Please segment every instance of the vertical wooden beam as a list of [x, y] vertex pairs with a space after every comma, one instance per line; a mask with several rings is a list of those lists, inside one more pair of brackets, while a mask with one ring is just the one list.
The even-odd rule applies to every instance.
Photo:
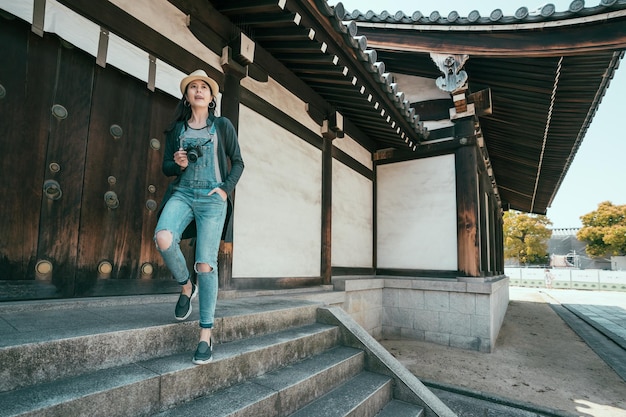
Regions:
[[332, 240], [332, 138], [328, 136], [323, 136], [322, 159], [322, 198], [321, 202], [322, 206], [321, 233], [321, 275], [323, 284], [327, 285], [331, 284], [332, 278], [332, 262], [331, 258]]
[[[239, 111], [241, 92], [240, 80], [246, 76], [246, 67], [242, 66], [233, 60], [231, 47], [226, 46], [222, 52], [221, 63], [224, 70], [224, 88], [221, 104], [221, 115], [229, 119], [238, 133]], [[231, 288], [232, 276], [232, 268], [233, 242], [221, 241], [218, 257], [218, 267], [219, 287], [223, 289]], [[233, 192], [232, 199], [234, 212], [235, 198], [235, 192]], [[234, 213], [231, 216], [230, 221], [234, 221]]]
[[154, 92], [155, 90], [156, 78], [156, 57], [150, 53], [149, 58], [149, 63], [148, 78], [147, 87], [150, 91]]
[[33, 17], [32, 24], [31, 28], [32, 32], [43, 38], [44, 32], [45, 14], [45, 10], [46, 0], [35, 0], [33, 6]]
[[480, 253], [478, 228], [479, 224], [479, 200], [477, 161], [477, 150], [474, 145], [460, 147], [456, 152], [456, 184], [457, 206], [457, 233], [458, 255], [458, 266], [459, 272], [467, 276], [476, 277], [480, 276]]
[[497, 223], [499, 215], [499, 209], [494, 195], [489, 193], [489, 223], [488, 225], [489, 229], [489, 233], [491, 237], [490, 246], [490, 262], [492, 275], [498, 275], [498, 265], [499, 247], [498, 245], [499, 239], [497, 235]]
[[323, 140], [322, 147], [322, 208], [321, 231], [321, 263], [320, 272], [323, 284], [328, 285], [332, 283], [332, 163], [333, 159], [332, 154], [332, 143], [333, 139], [344, 136], [344, 126], [343, 117], [339, 112], [335, 111], [334, 113], [328, 114], [322, 122], [321, 131]]
[[377, 247], [378, 243], [377, 236], [378, 236], [377, 231], [378, 227], [377, 216], [378, 211], [377, 198], [378, 191], [377, 170], [378, 164], [374, 163], [373, 170], [374, 177], [372, 181], [373, 191], [373, 199], [372, 216], [373, 220], [372, 241], [373, 248], [372, 255], [372, 267], [375, 272], [377, 269]]
[[503, 225], [503, 219], [500, 211], [498, 211], [496, 220], [494, 224], [495, 228], [496, 246], [497, 253], [496, 260], [496, 272], [499, 274], [504, 274], [504, 248]]
[[109, 31], [101, 27], [99, 36], [98, 49], [96, 59], [96, 64], [103, 68], [106, 68], [106, 63], [108, 51]]
[[478, 189], [478, 211], [479, 225], [478, 234], [479, 238], [480, 262], [481, 260], [480, 268], [484, 275], [484, 273], [490, 270], [490, 256], [489, 252], [491, 248], [491, 244], [490, 239], [492, 238], [489, 232], [488, 222], [490, 218], [488, 195], [488, 191], [492, 185], [488, 182], [487, 175], [483, 166], [481, 165], [477, 165], [478, 169], [479, 184]]

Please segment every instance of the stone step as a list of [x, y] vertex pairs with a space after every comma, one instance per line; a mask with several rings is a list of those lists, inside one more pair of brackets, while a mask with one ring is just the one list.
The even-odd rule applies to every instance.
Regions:
[[422, 407], [412, 404], [397, 400], [393, 400], [387, 404], [380, 413], [377, 414], [376, 417], [424, 417], [424, 410]]
[[[166, 356], [195, 349], [198, 338], [197, 310], [193, 312], [190, 321], [180, 323], [174, 319], [173, 311], [177, 296], [167, 298], [150, 296], [146, 298], [138, 297], [119, 297], [110, 301], [102, 300], [78, 301], [74, 304], [67, 302], [49, 302], [43, 305], [23, 303], [9, 303], [0, 306], [0, 324], [7, 323], [6, 327], [0, 327], [0, 392], [12, 390], [98, 370], [130, 364], [156, 357]], [[213, 334], [214, 342], [221, 343], [279, 331], [286, 328], [314, 323], [318, 303], [302, 300], [281, 299], [270, 297], [256, 297], [247, 299], [222, 300], [218, 302]]]
[[241, 382], [330, 349], [338, 344], [338, 327], [315, 323], [262, 335], [215, 345], [213, 362], [207, 365], [197, 366], [191, 363], [192, 351], [183, 352], [126, 365], [111, 367], [71, 377], [33, 385], [20, 389], [0, 393], [0, 416], [51, 415], [128, 416], [150, 415]]
[[332, 390], [291, 415], [291, 417], [339, 417], [348, 416], [375, 417], [392, 399], [392, 388], [393, 382], [392, 378], [379, 374], [364, 371]]
[[42, 303], [14, 302], [0, 303], [0, 417], [45, 415], [64, 416], [102, 416], [203, 415], [200, 410], [212, 410], [209, 415], [252, 416], [359, 416], [400, 417], [427, 416], [454, 417], [453, 413], [334, 302], [333, 294], [323, 291], [291, 294], [290, 298], [269, 296], [239, 297], [218, 300], [213, 336], [214, 362], [201, 366], [192, 365], [191, 359], [198, 339], [197, 302], [193, 304], [195, 310], [186, 322], [177, 322], [172, 315], [178, 295], [115, 297], [110, 299], [54, 300]]
[[336, 347], [313, 357], [259, 376], [242, 383], [211, 394], [158, 414], [158, 417], [199, 416], [223, 417], [228, 416], [258, 416], [269, 417], [288, 416], [316, 398], [358, 374], [364, 367], [364, 353], [356, 349], [344, 347]]

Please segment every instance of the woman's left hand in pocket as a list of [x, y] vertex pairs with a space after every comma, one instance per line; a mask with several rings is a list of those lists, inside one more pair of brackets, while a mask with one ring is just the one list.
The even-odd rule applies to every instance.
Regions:
[[218, 187], [219, 188], [215, 188], [208, 193], [209, 196], [215, 193], [216, 193], [221, 197], [223, 201], [226, 201], [228, 197], [226, 192], [220, 188]]

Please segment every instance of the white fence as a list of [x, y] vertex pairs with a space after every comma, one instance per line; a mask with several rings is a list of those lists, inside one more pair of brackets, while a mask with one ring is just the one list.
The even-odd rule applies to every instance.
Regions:
[[[552, 283], [553, 288], [583, 289], [594, 290], [619, 291], [626, 291], [626, 271], [613, 271], [592, 269], [588, 270], [582, 270], [570, 268], [553, 268], [549, 270], [553, 278]], [[546, 287], [545, 278], [545, 269], [541, 268], [505, 268], [505, 274], [510, 278], [510, 285], [514, 286], [531, 287]]]

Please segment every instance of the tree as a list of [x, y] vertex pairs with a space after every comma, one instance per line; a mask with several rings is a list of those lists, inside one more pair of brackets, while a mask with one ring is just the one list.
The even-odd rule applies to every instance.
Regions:
[[551, 236], [552, 231], [547, 227], [553, 223], [545, 216], [541, 215], [528, 214], [515, 211], [506, 211], [503, 216], [504, 242], [504, 257], [507, 259], [517, 259], [520, 264], [544, 264], [548, 262], [548, 241]]
[[626, 205], [613, 205], [610, 201], [606, 201], [599, 204], [597, 210], [591, 212], [580, 217], [582, 222], [583, 226], [577, 233], [577, 239], [587, 243], [586, 251], [588, 255], [597, 257], [610, 255], [621, 256], [626, 255]]

